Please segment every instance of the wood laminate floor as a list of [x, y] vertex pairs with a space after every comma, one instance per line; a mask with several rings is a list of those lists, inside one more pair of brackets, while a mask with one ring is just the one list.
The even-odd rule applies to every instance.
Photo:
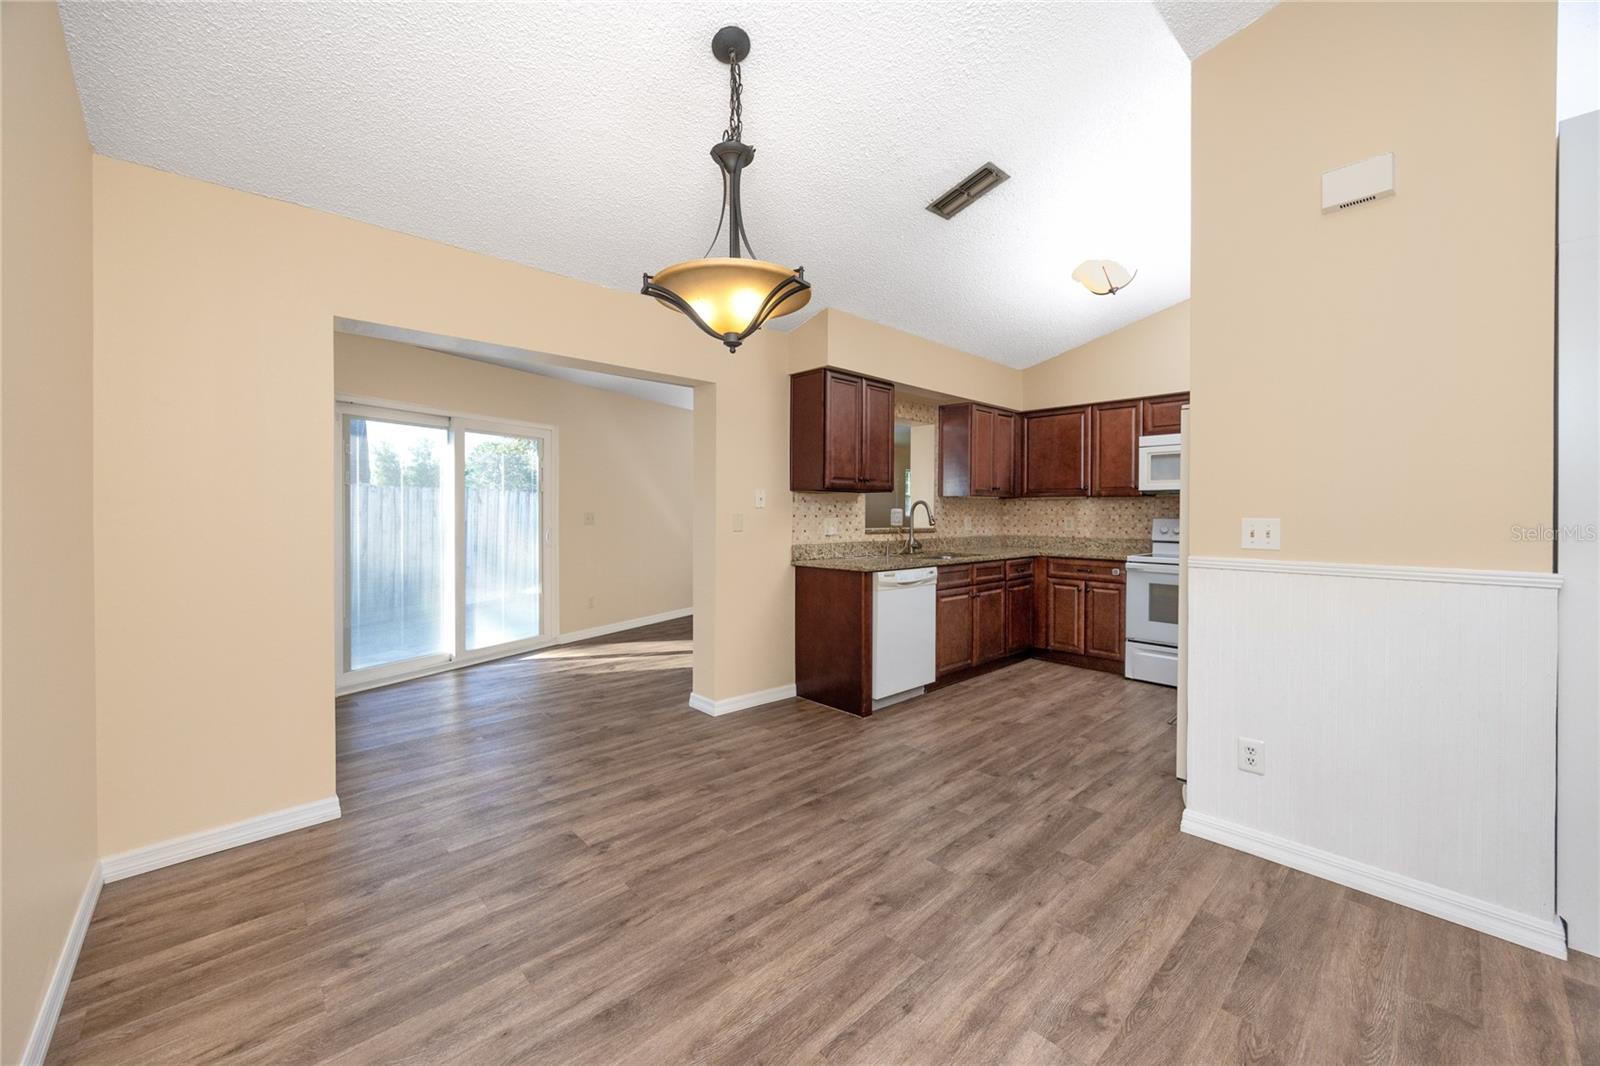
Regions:
[[342, 820], [109, 885], [101, 896], [49, 1056], [49, 1063], [674, 1063], [1555, 1062], [1600, 1061], [1600, 962], [1563, 963], [1177, 832], [1180, 788], [1171, 775], [1172, 691], [1044, 662], [1021, 662], [862, 721], [797, 700], [714, 719], [689, 710], [689, 623], [681, 621], [340, 699], [336, 715]]

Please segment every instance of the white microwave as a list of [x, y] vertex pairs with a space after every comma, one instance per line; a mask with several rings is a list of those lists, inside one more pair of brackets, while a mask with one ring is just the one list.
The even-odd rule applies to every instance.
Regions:
[[1181, 489], [1181, 467], [1182, 439], [1181, 434], [1140, 436], [1139, 441], [1139, 487], [1142, 492], [1175, 492]]

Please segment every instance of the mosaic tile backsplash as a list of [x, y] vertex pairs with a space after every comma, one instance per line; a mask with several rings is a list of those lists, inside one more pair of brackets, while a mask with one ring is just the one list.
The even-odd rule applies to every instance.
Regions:
[[[1014, 499], [935, 497], [929, 501], [935, 517], [935, 528], [940, 536], [1076, 537], [1114, 539], [1148, 538], [1152, 519], [1178, 516], [1178, 495], [1165, 495], [1117, 498]], [[827, 493], [792, 493], [792, 544], [797, 545], [829, 544], [828, 556], [852, 555], [849, 545], [859, 546], [861, 554], [881, 549], [884, 538], [902, 534], [868, 534], [865, 529], [866, 501], [861, 494]], [[934, 406], [896, 401], [896, 420], [913, 423], [932, 423], [937, 416]], [[837, 535], [828, 535], [828, 522], [836, 523]]]
[[[936, 498], [930, 501], [938, 534], [949, 536], [1081, 537], [1119, 539], [1148, 538], [1152, 519], [1178, 516], [1178, 496], [1172, 495], [1119, 498], [1015, 499], [967, 498]], [[792, 544], [859, 542], [867, 550], [875, 550], [884, 538], [903, 534], [866, 533], [864, 496], [854, 494], [793, 493]], [[830, 520], [835, 523], [839, 534], [830, 537], [827, 531]]]

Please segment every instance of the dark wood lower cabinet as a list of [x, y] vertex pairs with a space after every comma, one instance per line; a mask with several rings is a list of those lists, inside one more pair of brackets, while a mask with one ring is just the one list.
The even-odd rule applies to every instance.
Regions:
[[[942, 681], [994, 662], [1031, 652], [1059, 662], [1120, 673], [1123, 664], [1125, 580], [1120, 562], [1053, 558], [1023, 558], [998, 562], [940, 567], [935, 601], [936, 677]], [[799, 696], [862, 716], [872, 714], [872, 574], [802, 566], [796, 569], [796, 688]]]
[[972, 633], [974, 665], [981, 665], [1004, 657], [1007, 653], [1007, 630], [1006, 589], [1004, 583], [975, 587], [972, 594]]
[[1045, 637], [1044, 646], [1047, 650], [1080, 655], [1084, 650], [1084, 606], [1085, 582], [1079, 578], [1049, 576], [1045, 584]]
[[971, 667], [973, 663], [973, 601], [970, 585], [951, 588], [941, 588], [937, 593], [936, 620], [936, 671], [939, 676]]
[[1091, 581], [1085, 583], [1085, 599], [1084, 654], [1121, 662], [1124, 658], [1125, 591], [1123, 583]]
[[871, 713], [872, 663], [872, 574], [814, 568], [798, 568], [795, 576], [795, 663], [797, 695], [863, 717]]
[[1016, 654], [1029, 650], [1034, 644], [1035, 591], [1031, 572], [1027, 577], [1010, 579], [1006, 587], [1007, 635], [1007, 654]]

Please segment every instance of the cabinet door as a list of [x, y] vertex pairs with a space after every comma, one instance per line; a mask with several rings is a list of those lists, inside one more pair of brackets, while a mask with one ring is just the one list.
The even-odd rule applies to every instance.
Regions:
[[972, 407], [970, 439], [970, 467], [972, 496], [992, 496], [995, 492], [993, 473], [993, 441], [995, 414], [993, 409], [976, 406]]
[[1082, 580], [1052, 577], [1046, 581], [1046, 633], [1048, 649], [1056, 652], [1079, 653], [1084, 652], [1085, 584]]
[[1016, 653], [1032, 647], [1034, 634], [1034, 586], [1031, 574], [1027, 577], [1010, 581], [1006, 588], [1007, 634], [1007, 653]]
[[894, 489], [894, 391], [892, 385], [866, 379], [863, 384], [862, 419], [861, 427], [862, 481], [861, 492], [885, 492]]
[[[824, 478], [827, 488], [859, 492], [862, 478], [863, 412], [863, 379], [829, 370], [826, 375], [825, 417]], [[892, 429], [891, 425], [891, 462], [892, 458]]]
[[972, 494], [970, 467], [971, 404], [943, 405], [938, 410], [938, 454], [939, 494], [944, 497], [966, 497]]
[[992, 456], [992, 481], [995, 496], [1009, 497], [1016, 495], [1016, 441], [1018, 433], [1018, 417], [1011, 412], [996, 412], [994, 416]]
[[1006, 590], [1002, 584], [989, 587], [980, 587], [975, 590], [972, 597], [974, 662], [979, 664], [989, 662], [1005, 656], [1007, 648], [1007, 629]]
[[1146, 435], [1162, 435], [1179, 433], [1181, 429], [1181, 407], [1189, 401], [1189, 395], [1184, 393], [1167, 396], [1147, 398], [1142, 401], [1141, 432]]
[[970, 588], [963, 587], [958, 589], [939, 590], [936, 607], [936, 674], [941, 675], [971, 666], [974, 646], [973, 633], [973, 602]]
[[1024, 417], [1023, 496], [1081, 496], [1087, 494], [1088, 412], [1086, 408], [1028, 413]]
[[1084, 653], [1091, 656], [1119, 660], [1124, 659], [1124, 634], [1125, 612], [1124, 586], [1119, 583], [1088, 582], [1085, 586], [1085, 605], [1086, 629]]
[[1098, 405], [1091, 409], [1091, 496], [1139, 496], [1138, 474], [1140, 423], [1140, 401], [1130, 401], [1125, 403]]

